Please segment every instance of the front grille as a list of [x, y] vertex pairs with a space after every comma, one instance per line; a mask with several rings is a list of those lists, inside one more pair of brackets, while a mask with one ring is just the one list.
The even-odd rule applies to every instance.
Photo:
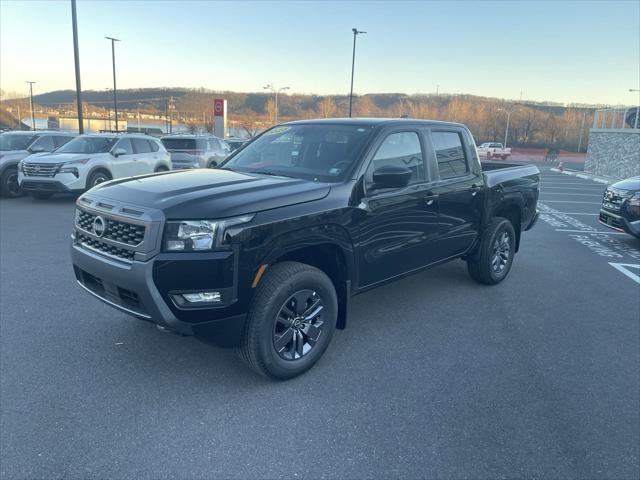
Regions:
[[77, 242], [84, 246], [110, 256], [130, 262], [134, 260], [135, 251], [133, 251], [118, 247], [105, 242], [101, 240], [90, 237], [78, 231], [76, 238]]
[[32, 191], [57, 192], [64, 192], [65, 190], [58, 181], [24, 181], [20, 184], [24, 190]]
[[[102, 237], [108, 239], [132, 246], [137, 246], [143, 241], [145, 233], [145, 226], [123, 222], [112, 219], [106, 217], [102, 217], [105, 222], [105, 228]], [[77, 228], [93, 233], [93, 224], [95, 219], [98, 215], [80, 210], [78, 210], [76, 221]]]
[[620, 218], [617, 217], [612, 215], [608, 215], [607, 213], [601, 211], [599, 216], [599, 220], [603, 223], [609, 226], [619, 229], [623, 229], [623, 224]]
[[23, 163], [23, 171], [26, 176], [37, 177], [54, 177], [58, 171], [61, 164], [37, 163]]

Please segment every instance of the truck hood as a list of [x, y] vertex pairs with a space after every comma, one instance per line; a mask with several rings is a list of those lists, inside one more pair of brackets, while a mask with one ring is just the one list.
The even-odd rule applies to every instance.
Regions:
[[244, 173], [218, 169], [197, 169], [192, 170], [164, 173], [112, 181], [96, 187], [86, 194], [90, 197], [98, 197], [137, 206], [163, 210], [166, 219], [211, 219], [224, 218], [317, 200], [324, 198], [330, 191], [329, 184], [290, 178]]
[[610, 185], [615, 189], [629, 191], [640, 191], [640, 176], [635, 176], [637, 177], [632, 177], [613, 184], [614, 185]]

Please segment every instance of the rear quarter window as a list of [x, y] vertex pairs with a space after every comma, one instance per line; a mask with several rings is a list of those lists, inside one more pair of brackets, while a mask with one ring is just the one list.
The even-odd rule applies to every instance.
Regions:
[[192, 150], [196, 149], [196, 140], [192, 138], [167, 138], [161, 140], [167, 150]]

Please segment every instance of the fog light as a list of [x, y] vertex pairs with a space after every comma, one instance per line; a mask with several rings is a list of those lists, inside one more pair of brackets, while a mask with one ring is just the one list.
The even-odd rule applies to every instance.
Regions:
[[217, 303], [221, 302], [221, 296], [220, 292], [216, 291], [205, 291], [203, 292], [185, 293], [181, 294], [184, 299], [185, 300], [190, 303]]

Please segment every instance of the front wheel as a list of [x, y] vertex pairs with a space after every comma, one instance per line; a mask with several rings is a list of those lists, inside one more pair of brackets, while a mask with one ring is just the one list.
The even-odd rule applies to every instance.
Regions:
[[10, 167], [5, 170], [0, 179], [0, 193], [2, 197], [9, 198], [13, 198], [18, 197], [22, 195], [22, 189], [19, 184], [18, 177], [18, 172], [16, 168]]
[[471, 277], [478, 282], [490, 285], [496, 284], [505, 279], [510, 270], [515, 252], [516, 237], [514, 227], [508, 219], [500, 217], [495, 217], [487, 226], [483, 234], [476, 252], [471, 256], [467, 260], [468, 271]]
[[87, 190], [88, 190], [100, 184], [112, 179], [110, 175], [106, 172], [100, 170], [92, 173], [89, 177], [87, 183]]
[[160, 173], [169, 171], [168, 168], [167, 168], [163, 166], [160, 166], [156, 168], [154, 173]]
[[317, 362], [329, 345], [336, 326], [337, 312], [337, 295], [332, 281], [320, 269], [297, 262], [282, 262], [269, 268], [262, 279], [249, 312], [242, 344], [238, 351], [240, 358], [252, 369], [267, 378], [281, 380], [290, 379], [305, 372]]

